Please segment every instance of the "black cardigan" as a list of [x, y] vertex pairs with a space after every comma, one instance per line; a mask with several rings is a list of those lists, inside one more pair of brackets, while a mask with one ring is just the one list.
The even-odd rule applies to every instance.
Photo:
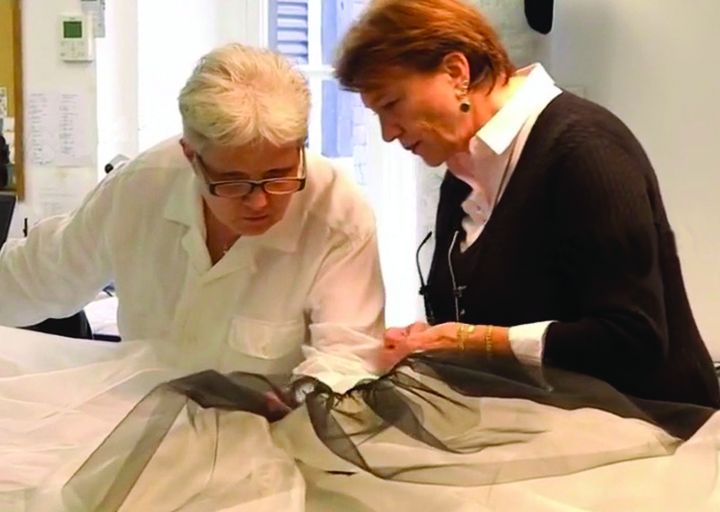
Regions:
[[[465, 286], [460, 301], [462, 322], [511, 326], [554, 319], [546, 334], [543, 363], [588, 374], [606, 380], [620, 390], [642, 398], [677, 401], [720, 407], [720, 394], [712, 362], [695, 323], [685, 291], [675, 242], [663, 205], [655, 173], [640, 144], [622, 122], [602, 107], [564, 92], [546, 107], [535, 123], [502, 198], [480, 236], [464, 253], [453, 250], [453, 269], [458, 286]], [[456, 320], [447, 254], [455, 231], [463, 238], [461, 204], [471, 189], [449, 172], [442, 183], [436, 223], [436, 246], [428, 281], [427, 298], [437, 323]]]

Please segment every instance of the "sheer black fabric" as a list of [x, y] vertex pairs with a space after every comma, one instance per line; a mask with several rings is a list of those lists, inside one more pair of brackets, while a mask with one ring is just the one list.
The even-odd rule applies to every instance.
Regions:
[[[692, 405], [638, 400], [622, 394], [605, 383], [589, 377], [551, 368], [529, 368], [510, 361], [492, 360], [467, 352], [429, 352], [413, 355], [378, 380], [361, 382], [346, 394], [336, 394], [319, 381], [312, 381], [304, 405], [315, 436], [334, 454], [360, 471], [396, 481], [443, 485], [474, 486], [565, 474], [624, 460], [670, 454], [711, 416], [714, 410]], [[118, 510], [184, 410], [191, 419], [198, 410], [245, 411], [278, 422], [284, 413], [271, 396], [288, 397], [277, 386], [288, 379], [263, 377], [244, 373], [221, 374], [209, 370], [166, 383], [146, 395], [93, 453], [64, 487], [63, 494], [68, 501], [90, 510]], [[628, 425], [628, 440], [602, 440], [602, 431], [578, 432], [577, 448], [542, 442], [559, 426], [571, 427], [574, 413], [588, 414], [596, 424]], [[512, 457], [497, 451], [511, 449]], [[393, 449], [406, 456], [392, 456]], [[307, 379], [301, 385], [307, 391]]]

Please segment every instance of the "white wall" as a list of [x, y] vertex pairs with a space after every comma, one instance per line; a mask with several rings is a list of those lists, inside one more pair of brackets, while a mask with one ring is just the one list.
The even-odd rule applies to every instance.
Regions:
[[642, 142], [656, 169], [670, 219], [678, 239], [681, 260], [692, 306], [701, 331], [715, 359], [720, 359], [720, 180], [717, 125], [720, 120], [720, 70], [717, 50], [720, 46], [720, 0], [694, 0], [687, 2], [672, 0], [556, 0], [555, 24], [550, 39], [550, 53], [545, 60], [554, 77], [561, 85], [584, 86], [587, 97], [611, 109], [626, 122]]
[[216, 46], [234, 41], [257, 45], [265, 38], [265, 32], [258, 22], [261, 0], [151, 0], [138, 2], [138, 64], [139, 149], [143, 150], [164, 139], [180, 132], [181, 127], [177, 104], [178, 94], [200, 57]]
[[416, 176], [417, 160], [415, 156], [405, 151], [397, 141], [389, 145], [383, 141], [377, 117], [365, 111], [364, 125], [368, 143], [361, 151], [366, 169], [364, 173], [364, 187], [375, 214], [383, 277], [386, 290], [386, 322], [388, 326], [407, 325], [424, 316], [417, 300], [419, 283], [415, 266], [415, 251], [418, 242], [415, 227], [417, 221], [418, 193]]
[[138, 150], [138, 0], [106, 1], [106, 37], [96, 39], [97, 49], [97, 65], [98, 141], [98, 160], [101, 168], [119, 153], [129, 157], [136, 155]]
[[[77, 63], [69, 64], [61, 61], [58, 54], [59, 23], [58, 16], [63, 13], [80, 13], [80, 0], [22, 0], [23, 64], [24, 95], [27, 109], [27, 98], [30, 93], [42, 93], [58, 91], [78, 93], [84, 96], [91, 121], [88, 131], [91, 146], [95, 149], [97, 128], [95, 124], [96, 106], [95, 63]], [[94, 185], [97, 169], [97, 156], [94, 150], [88, 167], [76, 168], [60, 168], [52, 166], [36, 166], [26, 157], [25, 174], [26, 198], [17, 208], [11, 229], [11, 236], [20, 236], [23, 218], [27, 217], [31, 224], [52, 211], [63, 196], [80, 198]]]
[[186, 0], [180, 3], [173, 0], [154, 0], [150, 1], [124, 0], [120, 2], [107, 2], [107, 36], [97, 40], [97, 73], [99, 140], [99, 163], [103, 165], [120, 153], [131, 158], [139, 152], [180, 131], [180, 119], [177, 109], [177, 95], [199, 58], [215, 46], [232, 41], [239, 41], [257, 45], [266, 35], [257, 22], [260, 2], [256, 0]]

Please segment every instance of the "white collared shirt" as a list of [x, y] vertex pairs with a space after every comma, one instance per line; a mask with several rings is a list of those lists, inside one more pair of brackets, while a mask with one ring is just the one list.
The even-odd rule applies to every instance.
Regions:
[[[324, 158], [308, 155], [307, 185], [293, 196], [284, 218], [263, 235], [240, 238], [216, 265], [212, 265], [205, 241], [205, 231], [198, 183], [176, 139], [157, 145], [105, 179], [73, 214], [46, 219], [32, 230], [27, 239], [9, 241], [0, 253], [0, 324], [25, 326], [49, 317], [64, 317], [79, 311], [112, 279], [119, 299], [118, 326], [123, 339], [163, 339], [178, 363], [191, 370], [211, 368], [221, 371], [237, 370], [265, 374], [298, 373], [328, 378], [349, 369], [357, 374], [373, 371], [370, 354], [380, 349], [383, 325], [384, 298], [373, 215], [358, 189]], [[326, 382], [341, 388], [353, 383]]]
[[[471, 138], [469, 152], [453, 155], [447, 162], [448, 170], [471, 187], [471, 192], [461, 206], [466, 214], [461, 224], [466, 235], [460, 247], [463, 252], [479, 237], [512, 176], [530, 132], [537, 118], [547, 105], [562, 92], [540, 63], [518, 70], [516, 76], [525, 76], [524, 83], [491, 119]], [[547, 321], [511, 327], [509, 331], [510, 344], [516, 357], [523, 362], [531, 364], [541, 364], [544, 348], [544, 335], [551, 321]]]

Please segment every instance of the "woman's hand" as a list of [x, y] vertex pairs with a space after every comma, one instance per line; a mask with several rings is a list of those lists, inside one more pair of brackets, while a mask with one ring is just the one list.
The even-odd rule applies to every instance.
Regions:
[[409, 354], [417, 350], [422, 350], [422, 347], [417, 347], [407, 342], [409, 336], [415, 334], [422, 332], [431, 327], [427, 323], [421, 322], [417, 322], [405, 327], [390, 328], [385, 331], [384, 340], [384, 346], [380, 357], [380, 361], [383, 368], [389, 369]]
[[483, 325], [474, 326], [455, 322], [449, 322], [433, 326], [418, 322], [404, 328], [390, 328], [385, 332], [384, 345], [380, 360], [384, 368], [389, 369], [412, 352], [440, 349], [453, 349], [483, 351], [489, 356], [496, 355], [500, 356], [513, 355], [508, 339], [508, 328], [504, 327]]
[[448, 322], [410, 333], [405, 340], [405, 344], [417, 350], [448, 349], [472, 350], [485, 352], [489, 356], [495, 355], [502, 356], [513, 355], [508, 339], [509, 329], [505, 327], [485, 325], [471, 325], [454, 322]]
[[464, 325], [456, 322], [448, 322], [441, 324], [435, 325], [421, 331], [416, 331], [409, 334], [406, 340], [407, 344], [415, 347], [419, 350], [446, 349], [459, 348], [458, 339], [459, 327]]
[[406, 341], [408, 336], [422, 332], [431, 327], [426, 322], [416, 322], [403, 328], [390, 328], [385, 331], [384, 342], [386, 348], [393, 348], [398, 345], [402, 345]]
[[287, 415], [292, 409], [280, 395], [274, 391], [268, 391], [264, 393], [267, 411], [266, 412], [266, 419], [270, 422], [278, 421]]

